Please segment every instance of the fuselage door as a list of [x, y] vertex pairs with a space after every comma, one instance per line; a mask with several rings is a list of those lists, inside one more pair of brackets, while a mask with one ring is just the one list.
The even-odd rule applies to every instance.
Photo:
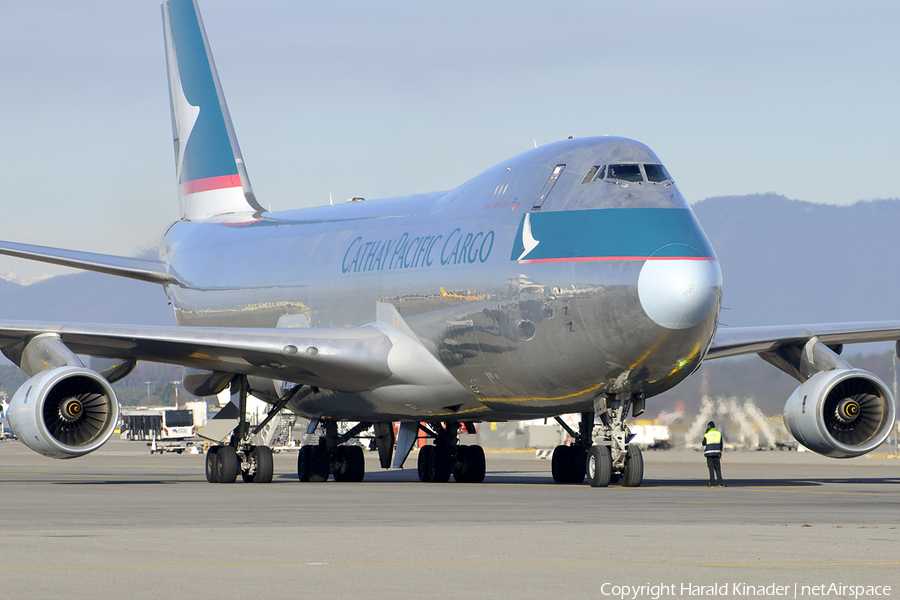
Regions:
[[540, 194], [536, 200], [532, 209], [534, 211], [540, 211], [543, 204], [557, 182], [559, 177], [565, 168], [566, 164], [558, 164], [554, 169], [547, 181], [543, 187]]

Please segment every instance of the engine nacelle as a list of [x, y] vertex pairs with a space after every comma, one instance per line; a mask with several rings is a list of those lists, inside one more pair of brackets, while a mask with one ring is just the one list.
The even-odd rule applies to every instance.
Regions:
[[7, 418], [11, 429], [24, 444], [36, 452], [54, 458], [75, 458], [90, 453], [104, 444], [113, 433], [118, 420], [119, 408], [116, 396], [109, 383], [96, 372], [83, 367], [64, 366], [41, 372], [28, 380], [16, 391], [10, 403]]
[[796, 389], [786, 403], [783, 416], [786, 427], [801, 444], [812, 451], [834, 458], [850, 458], [866, 454], [883, 443], [890, 433], [895, 419], [895, 407], [892, 394], [884, 383], [872, 374], [859, 369], [837, 369], [818, 372]]

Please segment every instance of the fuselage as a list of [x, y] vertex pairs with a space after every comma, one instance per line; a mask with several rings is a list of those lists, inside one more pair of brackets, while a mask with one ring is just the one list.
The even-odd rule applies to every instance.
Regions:
[[456, 382], [420, 402], [378, 393], [321, 392], [310, 396], [297, 409], [305, 414], [359, 420], [390, 414], [391, 418], [462, 413], [471, 419], [554, 414], [587, 410], [598, 393], [654, 395], [672, 387], [698, 367], [715, 332], [721, 301], [721, 275], [713, 249], [685, 201], [651, 149], [630, 139], [606, 137], [564, 141], [528, 151], [483, 173], [453, 191], [265, 214], [251, 220], [227, 218], [175, 222], [163, 239], [160, 254], [186, 285], [167, 288], [180, 325], [319, 328], [363, 326], [384, 317], [386, 305], [393, 307], [423, 345], [442, 364]]

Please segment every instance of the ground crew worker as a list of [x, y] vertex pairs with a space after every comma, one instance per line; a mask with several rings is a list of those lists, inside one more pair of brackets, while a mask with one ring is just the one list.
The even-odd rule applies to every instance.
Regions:
[[702, 444], [705, 448], [704, 455], [706, 456], [709, 473], [709, 480], [708, 487], [713, 487], [717, 485], [720, 487], [726, 487], [721, 474], [721, 457], [723, 448], [722, 435], [715, 427], [715, 422], [709, 421]]

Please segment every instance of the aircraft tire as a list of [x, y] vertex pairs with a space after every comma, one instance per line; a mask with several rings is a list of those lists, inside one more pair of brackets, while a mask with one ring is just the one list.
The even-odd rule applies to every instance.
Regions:
[[297, 469], [298, 475], [299, 482], [309, 482], [312, 465], [312, 453], [313, 447], [308, 445], [302, 445], [298, 453], [298, 465]]
[[603, 446], [593, 445], [587, 454], [585, 470], [591, 487], [608, 487], [612, 473], [612, 465], [611, 452], [609, 446]]
[[251, 462], [255, 457], [256, 466], [256, 470], [252, 478], [252, 483], [271, 483], [274, 473], [274, 462], [272, 449], [268, 446], [262, 445], [254, 448], [251, 452]]
[[221, 446], [217, 453], [218, 471], [218, 483], [234, 483], [237, 477], [239, 468], [235, 449], [231, 446]]
[[345, 475], [345, 481], [354, 482], [359, 482], [363, 481], [365, 474], [365, 459], [362, 447], [353, 445], [354, 446], [345, 446], [345, 459], [347, 462], [347, 467]]
[[327, 448], [323, 445], [310, 447], [312, 451], [311, 456], [310, 482], [324, 482], [328, 479], [330, 467], [329, 454]]
[[480, 445], [469, 446], [469, 477], [467, 482], [472, 483], [479, 483], [483, 482], [486, 474], [486, 466], [484, 450]]
[[569, 475], [569, 483], [582, 484], [586, 476], [586, 462], [588, 449], [580, 445], [570, 446]]
[[567, 483], [569, 470], [570, 461], [569, 446], [559, 445], [553, 451], [551, 459], [551, 472], [555, 483]]
[[624, 470], [622, 476], [622, 487], [640, 487], [643, 477], [643, 461], [641, 449], [639, 447], [629, 444], [627, 450]]
[[206, 480], [210, 483], [218, 483], [218, 466], [217, 453], [221, 446], [210, 446], [206, 454], [205, 467]]
[[419, 450], [417, 462], [417, 469], [418, 477], [421, 482], [432, 482], [429, 466], [434, 449], [434, 447], [430, 445], [424, 445]]
[[347, 481], [347, 473], [349, 469], [349, 460], [347, 451], [348, 447], [342, 445], [335, 448], [335, 462], [338, 468], [334, 471], [333, 475], [336, 482], [342, 482]]
[[455, 481], [464, 483], [469, 481], [471, 458], [471, 454], [470, 447], [465, 445], [458, 445], [456, 449], [456, 455], [452, 463], [452, 474]]
[[430, 463], [430, 469], [433, 481], [437, 483], [445, 483], [449, 481], [452, 469], [452, 459], [449, 446], [441, 445], [436, 445]]

